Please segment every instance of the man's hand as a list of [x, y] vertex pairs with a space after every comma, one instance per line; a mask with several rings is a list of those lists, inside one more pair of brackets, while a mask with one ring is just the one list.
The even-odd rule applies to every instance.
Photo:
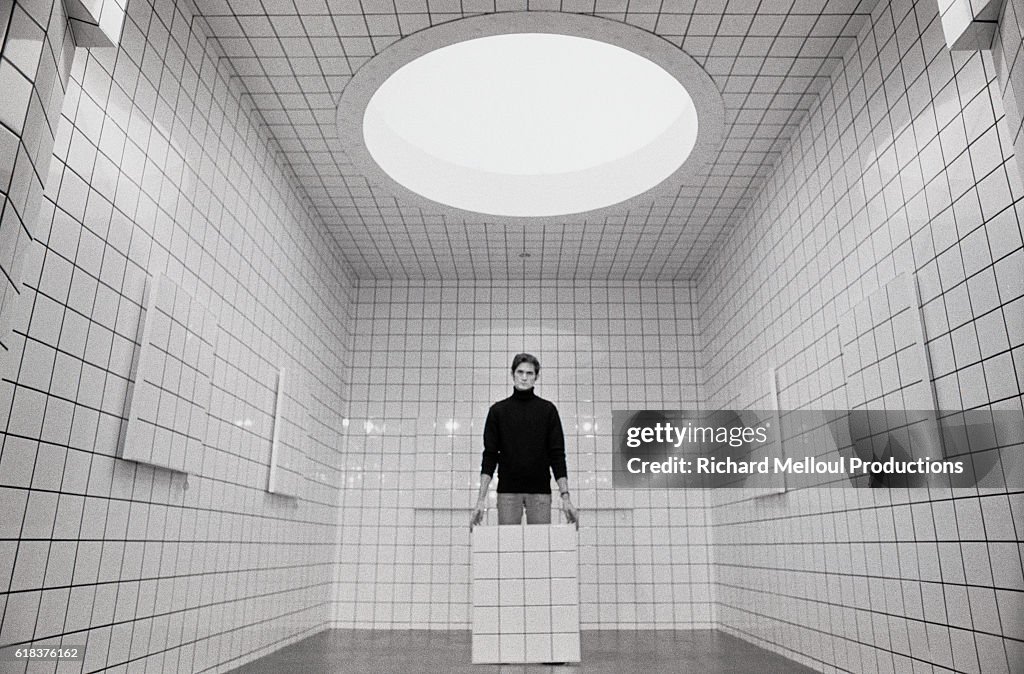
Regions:
[[572, 524], [576, 524], [578, 529], [579, 523], [579, 514], [577, 508], [572, 503], [569, 495], [567, 494], [561, 497], [561, 509], [565, 516], [568, 523]]
[[473, 511], [470, 524], [470, 530], [472, 531], [473, 527], [482, 524], [487, 508], [485, 499], [479, 499]]

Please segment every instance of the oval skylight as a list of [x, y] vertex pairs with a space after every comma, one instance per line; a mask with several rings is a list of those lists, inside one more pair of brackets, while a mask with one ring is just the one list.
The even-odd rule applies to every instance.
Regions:
[[580, 213], [616, 204], [653, 188], [677, 171], [694, 149], [699, 124], [693, 99], [679, 81], [659, 65], [622, 47], [584, 37], [547, 33], [511, 33], [456, 42], [419, 56], [392, 73], [371, 96], [362, 119], [363, 142], [376, 163], [396, 182], [422, 197], [461, 209], [497, 216], [538, 217]]

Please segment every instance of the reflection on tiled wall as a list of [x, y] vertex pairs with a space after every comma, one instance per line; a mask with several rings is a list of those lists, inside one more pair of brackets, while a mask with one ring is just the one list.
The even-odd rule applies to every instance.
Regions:
[[[76, 52], [37, 232], [25, 262], [26, 297], [12, 319], [12, 350], [3, 358], [0, 402], [0, 645], [53, 637], [86, 646], [86, 671], [106, 666], [155, 671], [201, 671], [239, 664], [320, 629], [329, 618], [343, 398], [350, 289], [332, 242], [318, 234], [270, 146], [205, 37], [193, 29], [192, 8], [186, 2], [132, 0], [119, 49]], [[197, 473], [185, 475], [116, 458], [126, 428], [127, 394], [147, 282], [162, 273], [215, 316], [220, 329], [215, 348], [207, 439]], [[311, 428], [305, 452], [310, 466], [301, 500], [282, 499], [266, 493], [276, 370], [281, 365], [308, 373]]]
[[[1019, 409], [1024, 356], [1024, 256], [1018, 212], [1021, 189], [1009, 137], [1002, 126], [1000, 94], [989, 53], [948, 53], [933, 0], [891, 3], [882, 1], [767, 186], [707, 268], [697, 287], [703, 338], [703, 382], [710, 403], [757, 406], [766, 394], [756, 375], [768, 366], [778, 367], [781, 408], [844, 409], [849, 398], [838, 325], [842, 316], [899, 274], [918, 275], [925, 335], [939, 408], [958, 409], [989, 405]], [[935, 666], [962, 671], [1020, 671], [1024, 664], [1024, 583], [1019, 542], [1024, 503], [1020, 492], [897, 490], [798, 490], [769, 499], [740, 500], [740, 494], [714, 494], [718, 624], [728, 631], [816, 667], [861, 671], [908, 671]]]
[[[543, 283], [413, 284], [362, 282], [357, 295], [350, 410], [342, 479], [341, 540], [335, 622], [338, 626], [469, 628], [469, 518], [478, 483], [482, 445], [482, 424], [490, 404], [511, 394], [511, 356], [528, 350], [542, 361], [537, 393], [557, 404], [566, 434], [570, 491], [582, 510], [580, 535], [581, 627], [702, 627], [711, 623], [709, 538], [702, 493], [679, 490], [612, 491], [610, 425], [612, 408], [684, 408], [698, 402], [694, 325], [689, 288], [664, 285]], [[436, 480], [430, 485], [419, 473], [429, 471]]]
[[470, 418], [450, 418], [444, 419], [428, 416], [416, 420], [415, 495], [415, 508], [420, 509], [441, 509], [464, 508], [473, 503], [473, 490], [479, 487], [479, 466], [474, 466], [474, 460], [479, 457], [479, 438], [482, 434], [483, 421]]

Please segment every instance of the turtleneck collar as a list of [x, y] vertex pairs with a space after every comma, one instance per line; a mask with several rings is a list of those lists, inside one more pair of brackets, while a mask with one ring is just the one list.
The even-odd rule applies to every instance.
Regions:
[[532, 399], [536, 397], [532, 387], [524, 391], [514, 388], [512, 398], [516, 400], [528, 400]]

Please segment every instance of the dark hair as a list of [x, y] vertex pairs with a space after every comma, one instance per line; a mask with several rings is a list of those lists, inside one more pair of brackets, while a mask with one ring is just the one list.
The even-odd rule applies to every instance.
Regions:
[[534, 355], [527, 353], [520, 353], [515, 355], [512, 362], [511, 371], [514, 373], [519, 365], [524, 362], [531, 363], [534, 367], [535, 373], [539, 375], [540, 369], [540, 364], [538, 360]]

